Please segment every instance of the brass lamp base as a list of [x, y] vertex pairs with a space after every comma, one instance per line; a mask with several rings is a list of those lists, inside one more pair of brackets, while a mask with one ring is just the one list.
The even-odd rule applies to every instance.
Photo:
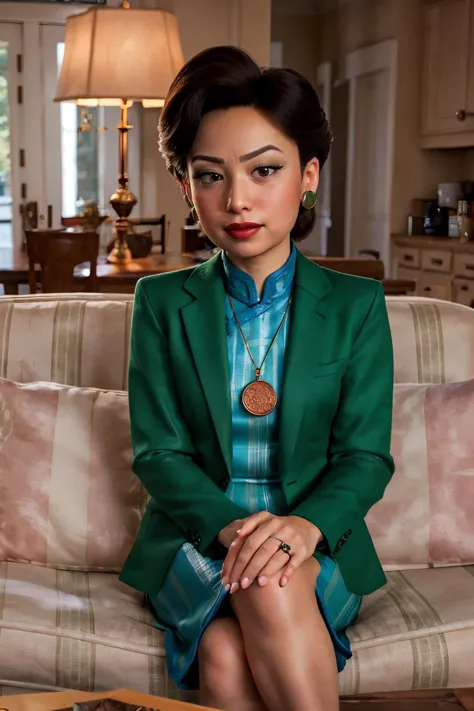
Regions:
[[128, 124], [127, 115], [128, 108], [132, 103], [123, 98], [121, 101], [121, 117], [120, 122], [117, 127], [119, 135], [119, 187], [111, 197], [109, 201], [118, 216], [116, 223], [116, 234], [115, 243], [113, 248], [107, 259], [108, 263], [121, 264], [125, 264], [133, 260], [127, 241], [129, 226], [128, 218], [133, 208], [137, 202], [137, 198], [129, 189], [128, 185], [127, 162], [128, 143], [127, 139], [128, 131], [133, 127]]
[[111, 196], [110, 203], [118, 216], [115, 227], [116, 231], [116, 236], [114, 246], [107, 258], [108, 263], [121, 264], [125, 264], [132, 261], [132, 256], [127, 241], [127, 237], [129, 229], [128, 217], [137, 202], [137, 198], [128, 188], [120, 188]]
[[110, 253], [107, 256], [107, 262], [114, 264], [126, 264], [132, 261], [132, 257], [131, 252], [126, 241], [124, 242], [117, 236], [115, 240], [114, 246]]

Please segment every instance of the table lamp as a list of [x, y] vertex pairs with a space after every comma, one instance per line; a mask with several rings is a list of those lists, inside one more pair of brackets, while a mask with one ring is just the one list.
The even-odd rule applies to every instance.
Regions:
[[128, 124], [127, 113], [134, 101], [141, 101], [145, 108], [162, 107], [171, 83], [184, 63], [176, 16], [163, 10], [131, 9], [128, 1], [124, 0], [120, 8], [95, 7], [67, 19], [64, 56], [54, 101], [72, 101], [82, 106], [120, 106], [121, 118], [117, 126], [119, 137], [119, 186], [109, 201], [117, 215], [115, 244], [108, 258], [108, 262], [124, 264], [132, 260], [127, 243], [128, 217], [138, 200], [129, 188], [127, 169], [128, 131], [133, 127]]

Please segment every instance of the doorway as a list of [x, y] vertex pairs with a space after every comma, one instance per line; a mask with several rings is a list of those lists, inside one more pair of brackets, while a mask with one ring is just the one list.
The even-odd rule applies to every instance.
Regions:
[[[320, 180], [318, 188], [318, 201], [316, 209], [316, 221], [313, 229], [304, 242], [305, 254], [327, 256], [328, 252], [328, 232], [331, 227], [331, 165], [332, 159], [331, 152], [320, 174]], [[324, 111], [329, 122], [331, 122], [331, 91], [332, 71], [331, 62], [324, 62], [317, 67], [316, 89], [321, 106]]]
[[331, 127], [334, 140], [331, 148], [330, 209], [331, 224], [328, 230], [327, 245], [327, 256], [336, 257], [344, 257], [345, 251], [344, 241], [345, 237], [345, 205], [346, 183], [347, 151], [349, 100], [348, 82], [337, 81], [333, 85], [331, 95]]
[[351, 52], [346, 56], [345, 77], [349, 86], [348, 138], [345, 207], [344, 254], [348, 257], [355, 257], [360, 250], [369, 249], [376, 250], [389, 269], [391, 200], [395, 111], [397, 44], [394, 39]]

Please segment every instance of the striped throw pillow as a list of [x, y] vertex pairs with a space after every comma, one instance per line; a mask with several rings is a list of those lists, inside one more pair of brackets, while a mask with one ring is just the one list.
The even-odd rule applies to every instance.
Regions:
[[0, 560], [22, 561], [66, 569], [114, 571], [120, 570], [137, 532], [146, 502], [146, 493], [132, 471], [132, 453], [127, 393], [72, 387], [46, 382], [20, 384], [0, 378]]

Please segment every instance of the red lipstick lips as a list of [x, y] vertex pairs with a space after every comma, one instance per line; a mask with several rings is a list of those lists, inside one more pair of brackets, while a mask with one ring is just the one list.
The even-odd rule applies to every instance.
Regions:
[[249, 238], [258, 232], [261, 227], [259, 224], [251, 222], [242, 222], [240, 223], [231, 223], [225, 227], [225, 231], [234, 238], [241, 239]]

